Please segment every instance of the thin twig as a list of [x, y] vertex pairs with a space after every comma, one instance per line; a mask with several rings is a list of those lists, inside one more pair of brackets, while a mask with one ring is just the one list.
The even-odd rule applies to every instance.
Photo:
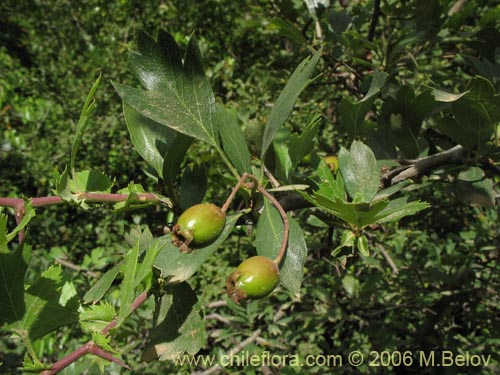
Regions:
[[94, 278], [98, 276], [98, 273], [89, 270], [85, 270], [81, 267], [71, 262], [61, 258], [57, 258], [56, 257], [55, 262], [62, 265], [63, 266], [76, 271], [79, 272], [85, 272], [86, 275]]
[[[80, 193], [77, 197], [88, 202], [96, 203], [100, 202], [105, 203], [117, 203], [126, 201], [132, 196], [128, 194], [110, 193]], [[17, 225], [19, 225], [24, 217], [25, 213], [25, 207], [27, 200], [20, 198], [12, 198], [0, 197], [0, 206], [14, 208], [16, 221]], [[59, 196], [46, 196], [44, 197], [35, 197], [28, 200], [31, 201], [32, 207], [39, 207], [62, 204], [66, 202]], [[144, 203], [147, 202], [160, 202], [161, 200], [158, 196], [152, 193], [142, 193], [133, 195], [136, 201]], [[18, 234], [19, 243], [23, 243], [25, 234], [25, 230], [21, 230]]]
[[283, 221], [283, 238], [281, 246], [277, 257], [273, 260], [278, 266], [281, 261], [286, 251], [287, 246], [288, 242], [289, 232], [289, 221], [285, 211], [279, 202], [260, 184], [256, 176], [247, 173], [243, 173], [224, 204], [222, 208], [223, 213], [224, 211], [225, 213], [232, 202], [238, 191], [244, 184], [247, 179], [251, 179], [257, 187], [256, 188], [259, 192], [267, 198], [276, 208], [280, 214]]
[[378, 21], [379, 18], [381, 14], [380, 3], [382, 2], [379, 0], [375, 0], [374, 2], [374, 6], [368, 35], [368, 39], [370, 42], [373, 41]]
[[220, 300], [218, 301], [210, 302], [207, 306], [208, 309], [216, 308], [218, 307], [227, 306], [228, 304], [226, 300]]
[[204, 319], [207, 320], [216, 320], [221, 322], [227, 325], [230, 325], [231, 323], [232, 322], [228, 319], [217, 313], [213, 313], [211, 314], [205, 315]]
[[381, 253], [384, 257], [391, 269], [393, 273], [393, 274], [397, 275], [399, 272], [398, 268], [397, 267], [394, 262], [390, 256], [380, 244], [379, 246], [377, 246]]
[[242, 186], [245, 182], [249, 175], [248, 173], [243, 173], [237, 183], [232, 190], [221, 209], [224, 213], [226, 213], [230, 205], [234, 199], [237, 193]]
[[[88, 354], [93, 354], [116, 363], [125, 368], [130, 369], [123, 361], [115, 357], [111, 354], [98, 347], [92, 339], [90, 341], [53, 364], [49, 369], [42, 372], [41, 375], [55, 375], [82, 357]], [[132, 303], [130, 313], [133, 313], [141, 304], [145, 302], [148, 296], [147, 290], [138, 296]], [[106, 334], [112, 329], [116, 327], [117, 319], [115, 318], [100, 332], [104, 335]]]

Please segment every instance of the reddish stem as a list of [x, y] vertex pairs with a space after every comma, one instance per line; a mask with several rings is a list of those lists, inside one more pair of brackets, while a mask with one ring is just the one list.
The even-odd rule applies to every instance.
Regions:
[[[82, 346], [56, 362], [52, 365], [50, 369], [43, 371], [40, 375], [55, 375], [71, 364], [85, 355], [89, 354], [93, 354], [112, 362], [116, 363], [122, 367], [130, 370], [130, 367], [124, 362], [118, 358], [115, 357], [110, 353], [100, 348], [91, 340]], [[131, 314], [141, 305], [145, 302], [148, 297], [147, 291], [143, 291], [131, 304]], [[100, 332], [104, 335], [106, 334], [112, 329], [116, 327], [117, 319], [115, 318]]]
[[[81, 193], [78, 197], [92, 203], [101, 202], [109, 202], [114, 203], [126, 201], [130, 196], [129, 194], [107, 193]], [[21, 198], [10, 198], [0, 197], [0, 206], [14, 208], [17, 226], [22, 220], [25, 213], [25, 207], [26, 201]], [[59, 196], [47, 196], [45, 197], [36, 197], [31, 199], [32, 207], [40, 207], [52, 205], [63, 204], [65, 201]], [[143, 193], [135, 195], [138, 202], [156, 202], [160, 200], [157, 196], [151, 193]], [[22, 243], [24, 239], [24, 230], [21, 230], [18, 235], [19, 243]]]
[[274, 196], [269, 193], [265, 188], [260, 185], [256, 188], [273, 204], [280, 214], [283, 222], [283, 238], [281, 246], [278, 254], [273, 261], [276, 265], [279, 265], [286, 251], [288, 243], [289, 231], [289, 221], [285, 211], [281, 205]]
[[247, 179], [252, 179], [260, 193], [264, 195], [276, 208], [280, 214], [284, 225], [283, 232], [283, 238], [281, 246], [279, 252], [277, 256], [273, 261], [278, 266], [285, 254], [288, 243], [289, 231], [289, 221], [285, 211], [281, 205], [259, 182], [257, 178], [253, 175], [244, 172], [238, 182], [233, 189], [222, 208], [222, 212], [226, 212], [229, 206], [235, 197], [237, 192], [241, 187]]
[[58, 373], [71, 364], [85, 355], [89, 353], [90, 347], [93, 343], [92, 340], [81, 347], [72, 352], [62, 359], [53, 364], [50, 369], [42, 372], [41, 375], [53, 375]]
[[242, 174], [242, 175], [232, 190], [226, 201], [222, 207], [221, 210], [225, 213], [234, 199], [238, 191], [244, 183], [249, 177], [250, 175], [246, 172]]

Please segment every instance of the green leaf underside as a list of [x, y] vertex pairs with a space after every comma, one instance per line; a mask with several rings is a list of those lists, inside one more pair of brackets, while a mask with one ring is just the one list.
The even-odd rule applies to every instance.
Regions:
[[94, 305], [84, 309], [80, 314], [80, 321], [83, 327], [86, 331], [95, 332], [101, 332], [105, 328], [112, 322], [115, 317], [116, 312], [114, 306], [109, 303], [105, 301], [97, 305]]
[[318, 50], [314, 55], [306, 58], [295, 70], [277, 99], [271, 111], [263, 136], [261, 154], [261, 159], [264, 159], [267, 150], [273, 141], [276, 134], [281, 126], [286, 120], [292, 112], [295, 102], [300, 94], [310, 82], [310, 78], [321, 55], [321, 50]]
[[109, 193], [113, 185], [113, 181], [109, 177], [98, 171], [94, 170], [86, 170], [77, 172], [70, 184], [72, 191], [77, 192], [102, 192]]
[[273, 147], [276, 157], [277, 162], [285, 180], [288, 181], [290, 172], [291, 172], [293, 166], [289, 156], [289, 150], [286, 144], [280, 141], [273, 142]]
[[[94, 304], [101, 300], [119, 274], [123, 273], [123, 281], [120, 290], [122, 299], [130, 304], [135, 296], [137, 288], [146, 280], [146, 286], [142, 289], [149, 289], [150, 283], [148, 279], [152, 272], [152, 268], [157, 256], [166, 244], [163, 241], [153, 238], [148, 228], [143, 232], [132, 231], [127, 238], [128, 243], [135, 243], [125, 258], [125, 262], [116, 265], [105, 273], [83, 297], [84, 304], [90, 303]], [[139, 257], [143, 258], [139, 263]], [[126, 311], [122, 314], [126, 315]]]
[[[294, 294], [299, 294], [302, 281], [305, 261], [307, 254], [307, 248], [302, 230], [299, 224], [294, 220], [289, 217], [289, 238], [285, 255], [280, 265], [280, 284]], [[269, 257], [271, 259], [275, 259], [279, 252], [283, 238], [283, 224], [282, 219], [278, 211], [267, 200], [264, 209], [259, 219], [257, 226], [256, 244], [257, 254]]]
[[129, 62], [145, 87], [146, 91], [113, 82], [115, 88], [123, 101], [144, 116], [158, 123], [169, 127], [176, 131], [205, 142], [218, 148], [218, 139], [215, 118], [215, 99], [209, 83], [204, 74], [200, 51], [196, 39], [192, 36], [187, 46], [184, 61], [182, 61], [177, 44], [171, 35], [160, 31], [157, 42], [142, 32], [138, 41], [138, 52], [129, 52]]
[[238, 213], [236, 214], [227, 216], [225, 228], [217, 240], [213, 243], [203, 248], [197, 249], [190, 253], [181, 253], [177, 247], [171, 243], [170, 234], [161, 238], [164, 242], [165, 246], [155, 259], [154, 266], [161, 271], [161, 277], [168, 278], [170, 283], [176, 283], [184, 281], [190, 278], [216, 250], [230, 234], [237, 220], [242, 214]]
[[450, 110], [451, 116], [438, 119], [438, 128], [445, 134], [464, 147], [469, 151], [477, 150], [481, 154], [485, 153], [489, 147], [488, 141], [490, 141], [495, 133], [495, 129], [500, 121], [500, 95], [495, 93], [495, 89], [491, 82], [481, 77], [476, 77], [469, 83], [467, 92], [455, 96], [453, 101], [450, 100]]

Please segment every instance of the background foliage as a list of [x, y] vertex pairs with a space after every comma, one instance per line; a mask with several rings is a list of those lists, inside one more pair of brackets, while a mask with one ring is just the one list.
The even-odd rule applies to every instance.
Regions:
[[[352, 246], [346, 234], [352, 228], [327, 213], [337, 208], [338, 202], [320, 200], [320, 189], [312, 200], [316, 208], [294, 211], [293, 218], [303, 229], [308, 250], [300, 296], [281, 288], [268, 299], [241, 308], [227, 302], [223, 293], [225, 278], [242, 259], [255, 254], [260, 235], [247, 234], [254, 218], [246, 217], [221, 246], [188, 282], [200, 300], [187, 302], [203, 312], [207, 336], [200, 354], [224, 354], [257, 332], [257, 338], [244, 349], [253, 353], [346, 354], [353, 350], [447, 350], [492, 354], [496, 364], [490, 369], [477, 367], [445, 369], [451, 374], [496, 373], [500, 359], [499, 285], [498, 149], [500, 53], [500, 7], [497, 1], [477, 0], [466, 2], [452, 0], [358, 1], [236, 1], [218, 0], [146, 2], [120, 1], [5, 1], [1, 3], [0, 64], [0, 197], [30, 197], [52, 195], [54, 167], [62, 171], [69, 162], [78, 117], [90, 87], [101, 72], [103, 80], [95, 96], [97, 106], [78, 152], [77, 168], [98, 170], [113, 178], [118, 190], [138, 182], [148, 191], [161, 190], [153, 172], [133, 148], [122, 111], [122, 102], [110, 81], [139, 87], [127, 60], [128, 50], [137, 48], [136, 30], [143, 30], [152, 35], [167, 29], [183, 50], [193, 32], [199, 41], [206, 73], [217, 103], [235, 111], [252, 155], [261, 157], [265, 124], [271, 123], [271, 108], [297, 66], [322, 44], [323, 48], [312, 81], [299, 96], [291, 116], [276, 138], [291, 141], [293, 131], [301, 135], [308, 126], [317, 131], [313, 152], [286, 159], [277, 141], [265, 157], [266, 163], [282, 183], [302, 183], [318, 168], [319, 157], [331, 154], [347, 155], [353, 139], [362, 139], [372, 148], [380, 167], [394, 168], [393, 159], [416, 159], [461, 145], [469, 152], [461, 165], [443, 166], [428, 176], [418, 176], [404, 196], [429, 203], [429, 208], [391, 223], [371, 222], [364, 236], [370, 253], [349, 257]], [[77, 293], [66, 295], [80, 298], [129, 251], [130, 231], [147, 225], [156, 238], [173, 219], [168, 209], [156, 205], [137, 210], [114, 211], [111, 205], [90, 205], [87, 210], [69, 205], [39, 208], [27, 232], [27, 243], [32, 255], [25, 283], [29, 286], [41, 273], [57, 287], [72, 279]], [[152, 328], [154, 307], [151, 299], [122, 325], [111, 343], [131, 367], [142, 374], [189, 373], [204, 369], [164, 362], [142, 363], [145, 340]], [[182, 168], [203, 169], [208, 177], [204, 200], [223, 203], [233, 184], [218, 153], [203, 143], [194, 142], [185, 159]], [[52, 362], [89, 340], [91, 328], [74, 324], [75, 317], [68, 316], [68, 324], [51, 333], [37, 332], [33, 350], [46, 364]], [[4, 330], [0, 342], [0, 373], [19, 374], [26, 348]], [[85, 356], [62, 373], [98, 373], [105, 361]], [[360, 373], [433, 373], [434, 369], [361, 367]], [[227, 368], [230, 373], [279, 372], [275, 369]], [[111, 306], [124, 298], [118, 287], [112, 288], [107, 299]], [[369, 203], [380, 186], [361, 192], [361, 202]], [[166, 294], [175, 300], [187, 285], [180, 284]], [[105, 367], [108, 373], [128, 373], [115, 364]], [[331, 368], [309, 367], [309, 373], [331, 373]], [[301, 373], [300, 369], [284, 366], [279, 374]], [[345, 182], [349, 196], [356, 183]], [[7, 226], [12, 230], [16, 224], [10, 216]], [[338, 372], [352, 373], [347, 365]], [[477, 137], [477, 127], [486, 129]]]

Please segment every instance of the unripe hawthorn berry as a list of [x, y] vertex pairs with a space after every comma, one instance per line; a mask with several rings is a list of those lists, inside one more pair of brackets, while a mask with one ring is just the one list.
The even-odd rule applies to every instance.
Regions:
[[227, 292], [233, 301], [239, 304], [248, 300], [260, 299], [270, 294], [279, 283], [279, 269], [274, 261], [264, 256], [254, 256], [247, 259], [240, 264], [234, 272], [229, 275], [226, 281]]
[[323, 159], [327, 164], [330, 170], [335, 174], [337, 173], [339, 168], [339, 164], [338, 157], [334, 155], [330, 155], [323, 158]]
[[173, 229], [173, 242], [184, 250], [188, 250], [189, 246], [200, 247], [207, 246], [216, 240], [224, 229], [226, 218], [225, 213], [216, 205], [208, 203], [203, 203], [192, 206], [182, 213]]

